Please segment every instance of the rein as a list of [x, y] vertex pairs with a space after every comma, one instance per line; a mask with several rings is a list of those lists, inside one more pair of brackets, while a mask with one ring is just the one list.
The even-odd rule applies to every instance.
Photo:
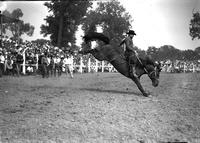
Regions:
[[154, 71], [152, 71], [149, 73], [148, 74], [150, 77], [154, 72], [156, 77], [157, 76], [156, 72], [156, 68], [155, 66]]
[[138, 60], [143, 67], [144, 71], [148, 74], [148, 76], [152, 75], [154, 72], [156, 77], [156, 68], [155, 66], [154, 70], [149, 73], [141, 61], [137, 55], [135, 55]]

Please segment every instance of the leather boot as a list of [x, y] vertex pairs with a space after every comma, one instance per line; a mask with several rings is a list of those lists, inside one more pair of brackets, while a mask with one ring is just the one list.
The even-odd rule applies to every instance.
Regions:
[[130, 76], [136, 76], [136, 74], [135, 65], [131, 64], [129, 66], [129, 70]]

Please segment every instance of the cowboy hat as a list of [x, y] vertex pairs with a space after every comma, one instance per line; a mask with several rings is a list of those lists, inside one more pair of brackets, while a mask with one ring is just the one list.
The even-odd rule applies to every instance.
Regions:
[[136, 35], [135, 31], [131, 30], [130, 30], [125, 34], [129, 34]]

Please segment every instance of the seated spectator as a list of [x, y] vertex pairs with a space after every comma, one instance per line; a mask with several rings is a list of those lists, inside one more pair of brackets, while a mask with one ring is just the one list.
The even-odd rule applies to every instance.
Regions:
[[27, 70], [28, 75], [31, 75], [33, 72], [33, 67], [29, 66], [28, 65]]

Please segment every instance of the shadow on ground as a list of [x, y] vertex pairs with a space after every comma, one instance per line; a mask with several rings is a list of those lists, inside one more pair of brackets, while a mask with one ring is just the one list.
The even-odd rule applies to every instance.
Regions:
[[121, 91], [109, 89], [97, 88], [82, 88], [78, 90], [89, 91], [94, 92], [107, 93], [122, 94], [134, 95], [138, 96], [142, 96], [142, 94], [138, 92], [128, 91], [129, 90], [125, 91]]

